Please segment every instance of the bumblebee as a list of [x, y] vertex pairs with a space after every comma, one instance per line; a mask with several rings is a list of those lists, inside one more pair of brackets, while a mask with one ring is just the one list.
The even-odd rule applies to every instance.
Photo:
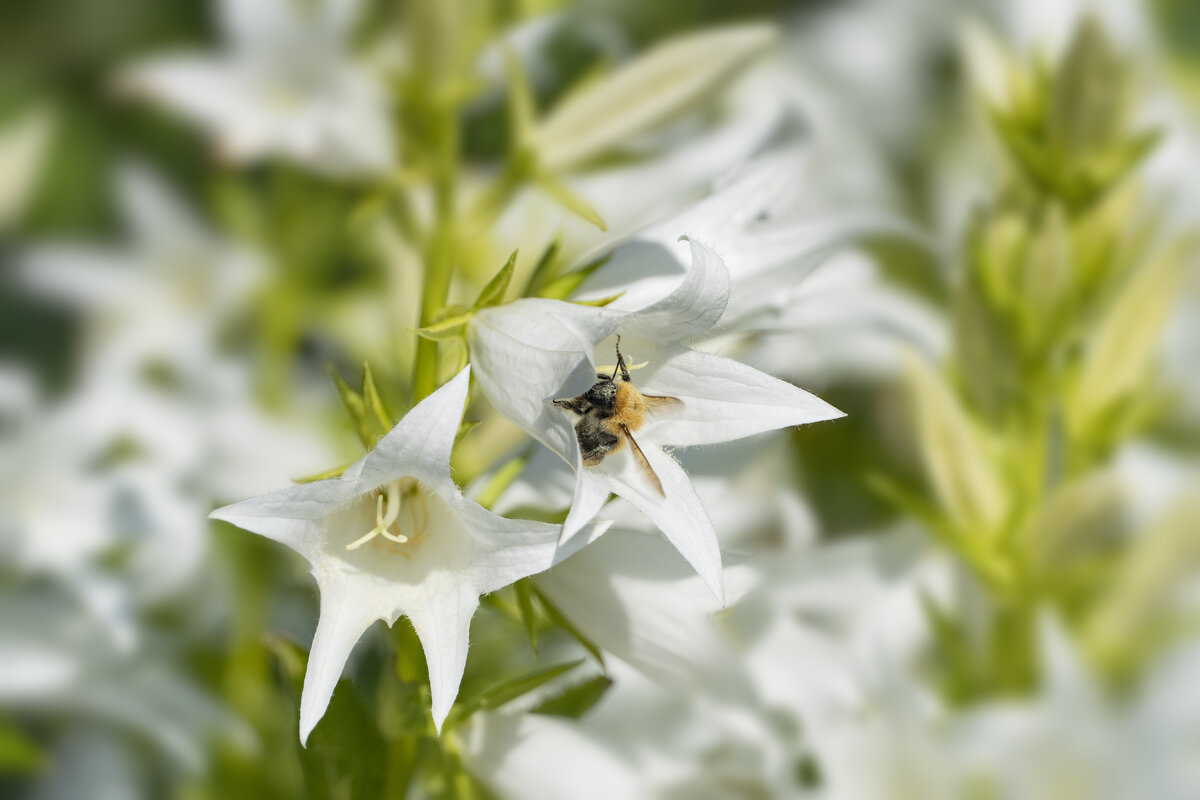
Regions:
[[683, 404], [678, 398], [643, 394], [633, 384], [628, 367], [620, 351], [620, 339], [618, 335], [616, 345], [617, 363], [611, 375], [597, 372], [595, 384], [583, 394], [573, 398], [552, 400], [554, 405], [572, 414], [576, 419], [574, 426], [585, 466], [596, 466], [610, 453], [618, 451], [627, 440], [634, 457], [648, 480], [660, 496], [665, 496], [662, 484], [632, 434], [642, 427], [648, 413]]

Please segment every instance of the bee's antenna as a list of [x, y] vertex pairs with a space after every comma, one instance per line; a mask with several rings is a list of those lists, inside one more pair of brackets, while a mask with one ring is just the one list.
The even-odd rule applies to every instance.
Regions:
[[619, 370], [623, 379], [627, 382], [631, 382], [629, 371], [619, 350], [620, 338], [619, 333], [616, 338], [616, 343], [615, 347], [617, 359], [617, 365], [614, 369], [612, 378], [614, 381]]

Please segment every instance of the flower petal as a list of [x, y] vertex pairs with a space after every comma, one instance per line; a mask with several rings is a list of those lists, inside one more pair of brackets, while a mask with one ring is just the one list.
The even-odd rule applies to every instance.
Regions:
[[432, 698], [432, 712], [435, 728], [439, 731], [456, 698], [464, 671], [468, 647], [470, 621], [480, 601], [475, 587], [457, 582], [457, 575], [442, 574], [441, 580], [429, 580], [422, 589], [420, 596], [406, 601], [405, 613], [410, 620], [421, 642], [427, 662]]
[[733, 643], [712, 617], [720, 609], [701, 579], [681, 563], [671, 547], [658, 536], [615, 529], [590, 548], [534, 579], [536, 586], [592, 641], [653, 679], [673, 687], [690, 688], [701, 682], [707, 688], [745, 700], [748, 688]]
[[728, 303], [730, 294], [730, 278], [728, 270], [719, 256], [709, 247], [694, 241], [689, 241], [693, 264], [677, 288], [668, 296], [645, 308], [621, 317], [619, 329], [621, 334], [652, 341], [683, 341], [703, 334], [710, 330], [722, 316]]
[[573, 552], [583, 546], [576, 539], [581, 531], [599, 512], [609, 498], [611, 491], [608, 482], [584, 468], [577, 454], [575, 468], [576, 480], [574, 497], [562, 530], [562, 545], [565, 551]]
[[719, 544], [714, 528], [687, 474], [675, 459], [650, 442], [642, 440], [638, 443], [661, 483], [666, 497], [660, 496], [650, 484], [626, 448], [608, 457], [592, 470], [608, 477], [614, 490], [649, 517], [694, 569], [723, 606], [725, 600]]
[[500, 712], [476, 713], [461, 731], [464, 743], [462, 757], [469, 771], [502, 797], [519, 797], [525, 800], [560, 800], [564, 798], [587, 796], [639, 800], [655, 794], [644, 777], [624, 755], [591, 735], [576, 721], [540, 714], [511, 715]]
[[595, 379], [594, 347], [617, 329], [615, 316], [600, 309], [543, 299], [523, 299], [507, 305], [478, 311], [468, 327], [468, 340], [476, 378], [488, 399], [500, 413], [521, 427], [570, 463], [577, 448], [574, 431], [566, 415], [550, 403], [552, 399], [569, 395], [572, 387], [584, 392]]
[[646, 425], [657, 440], [667, 445], [686, 446], [726, 442], [766, 431], [841, 417], [843, 413], [814, 395], [744, 364], [726, 358], [676, 346], [659, 354], [660, 363], [647, 369], [642, 389], [648, 393], [674, 396], [683, 401], [682, 406], [663, 415], [660, 421], [650, 416]]
[[458, 511], [468, 531], [479, 540], [481, 548], [472, 571], [472, 580], [479, 594], [490, 593], [521, 579], [548, 569], [554, 562], [561, 530], [559, 526], [530, 520], [508, 519], [497, 515], [464, 498], [459, 504]]
[[361, 581], [355, 581], [340, 571], [313, 566], [320, 588], [320, 615], [309, 657], [301, 696], [299, 730], [300, 742], [305, 745], [312, 730], [323, 716], [352, 649], [368, 627], [383, 616], [372, 599], [371, 586]]
[[208, 517], [227, 522], [286, 545], [307, 557], [313, 553], [323, 532], [325, 518], [354, 498], [359, 492], [355, 482], [350, 480], [335, 479], [294, 486], [241, 501], [212, 511]]
[[466, 366], [452, 379], [419, 403], [403, 417], [363, 460], [356, 479], [360, 491], [365, 491], [395, 478], [410, 476], [428, 484], [440, 493], [457, 493], [450, 475], [449, 460], [465, 404], [469, 386], [470, 366]]

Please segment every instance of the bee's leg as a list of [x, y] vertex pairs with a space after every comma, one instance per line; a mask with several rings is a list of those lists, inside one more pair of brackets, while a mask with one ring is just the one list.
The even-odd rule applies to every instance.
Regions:
[[615, 346], [617, 359], [617, 365], [614, 369], [612, 377], [614, 381], [619, 371], [623, 380], [627, 382], [631, 382], [631, 377], [623, 357], [619, 349], [621, 335], [617, 335], [616, 344]]

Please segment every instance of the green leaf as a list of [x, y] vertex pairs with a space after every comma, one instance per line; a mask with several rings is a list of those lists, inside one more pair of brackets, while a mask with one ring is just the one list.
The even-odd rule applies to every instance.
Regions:
[[5, 720], [0, 720], [0, 775], [29, 775], [37, 773], [45, 767], [46, 758], [41, 748], [16, 725]]
[[1085, 440], [1097, 431], [1097, 426], [1112, 408], [1145, 389], [1144, 382], [1153, 364], [1163, 332], [1175, 302], [1193, 244], [1180, 242], [1159, 255], [1131, 278], [1101, 319], [1087, 342], [1079, 373], [1068, 395], [1068, 429], [1074, 441]]
[[530, 276], [522, 295], [523, 297], [538, 296], [540, 291], [555, 275], [557, 268], [557, 256], [560, 249], [560, 240], [555, 238], [543, 252]]
[[537, 184], [551, 196], [558, 203], [603, 231], [607, 231], [607, 225], [601, 216], [584, 200], [573, 191], [557, 176], [548, 172], [539, 172], [536, 177]]
[[354, 391], [337, 372], [331, 364], [328, 369], [334, 381], [340, 397], [350, 416], [355, 432], [363, 446], [369, 449], [373, 446], [374, 441], [365, 403], [361, 395]]
[[982, 432], [947, 384], [916, 356], [910, 355], [906, 358], [905, 376], [927, 476], [941, 502], [961, 529], [975, 532], [985, 536], [996, 531], [1008, 511], [1008, 500], [988, 443]]
[[456, 445], [476, 427], [480, 424], [481, 420], [466, 420], [462, 420], [456, 433], [455, 444]]
[[580, 718], [598, 702], [612, 685], [612, 679], [604, 675], [598, 675], [578, 685], [570, 687], [556, 696], [549, 698], [531, 711], [532, 713], [559, 716], [575, 719]]
[[365, 405], [372, 413], [383, 434], [387, 433], [393, 427], [394, 421], [392, 416], [384, 404], [376, 386], [369, 364], [364, 362], [364, 373], [362, 395]]
[[509, 100], [509, 129], [510, 141], [514, 150], [524, 150], [529, 144], [536, 121], [536, 106], [532, 90], [524, 67], [510, 47], [506, 46], [503, 53]]
[[579, 305], [598, 307], [604, 307], [621, 298], [626, 293], [623, 291], [616, 294], [593, 300], [575, 300], [573, 302]]
[[501, 303], [511, 281], [519, 251], [514, 250], [505, 264], [488, 283], [481, 292], [473, 306], [473, 311], [497, 305]]
[[544, 593], [539, 590], [535, 584], [530, 584], [534, 591], [546, 616], [551, 622], [564, 630], [590, 653], [603, 668], [604, 662], [602, 654], [598, 647], [577, 630]]
[[591, 275], [611, 258], [610, 253], [578, 269], [557, 277], [550, 281], [538, 292], [538, 296], [554, 299], [566, 299], [578, 289]]
[[293, 478], [293, 483], [310, 483], [333, 478], [340, 477], [353, 462], [326, 470], [322, 472], [298, 478]]
[[538, 650], [538, 622], [533, 603], [532, 594], [528, 579], [522, 579], [514, 585], [520, 617], [532, 651], [536, 657]]
[[444, 341], [464, 336], [465, 327], [473, 315], [473, 311], [469, 309], [463, 309], [462, 311], [448, 315], [437, 321], [415, 331], [420, 337], [433, 341]]
[[487, 689], [455, 706], [444, 727], [445, 730], [461, 722], [477, 711], [494, 709], [523, 696], [582, 664], [584, 660], [578, 660], [538, 670], [503, 682]]

